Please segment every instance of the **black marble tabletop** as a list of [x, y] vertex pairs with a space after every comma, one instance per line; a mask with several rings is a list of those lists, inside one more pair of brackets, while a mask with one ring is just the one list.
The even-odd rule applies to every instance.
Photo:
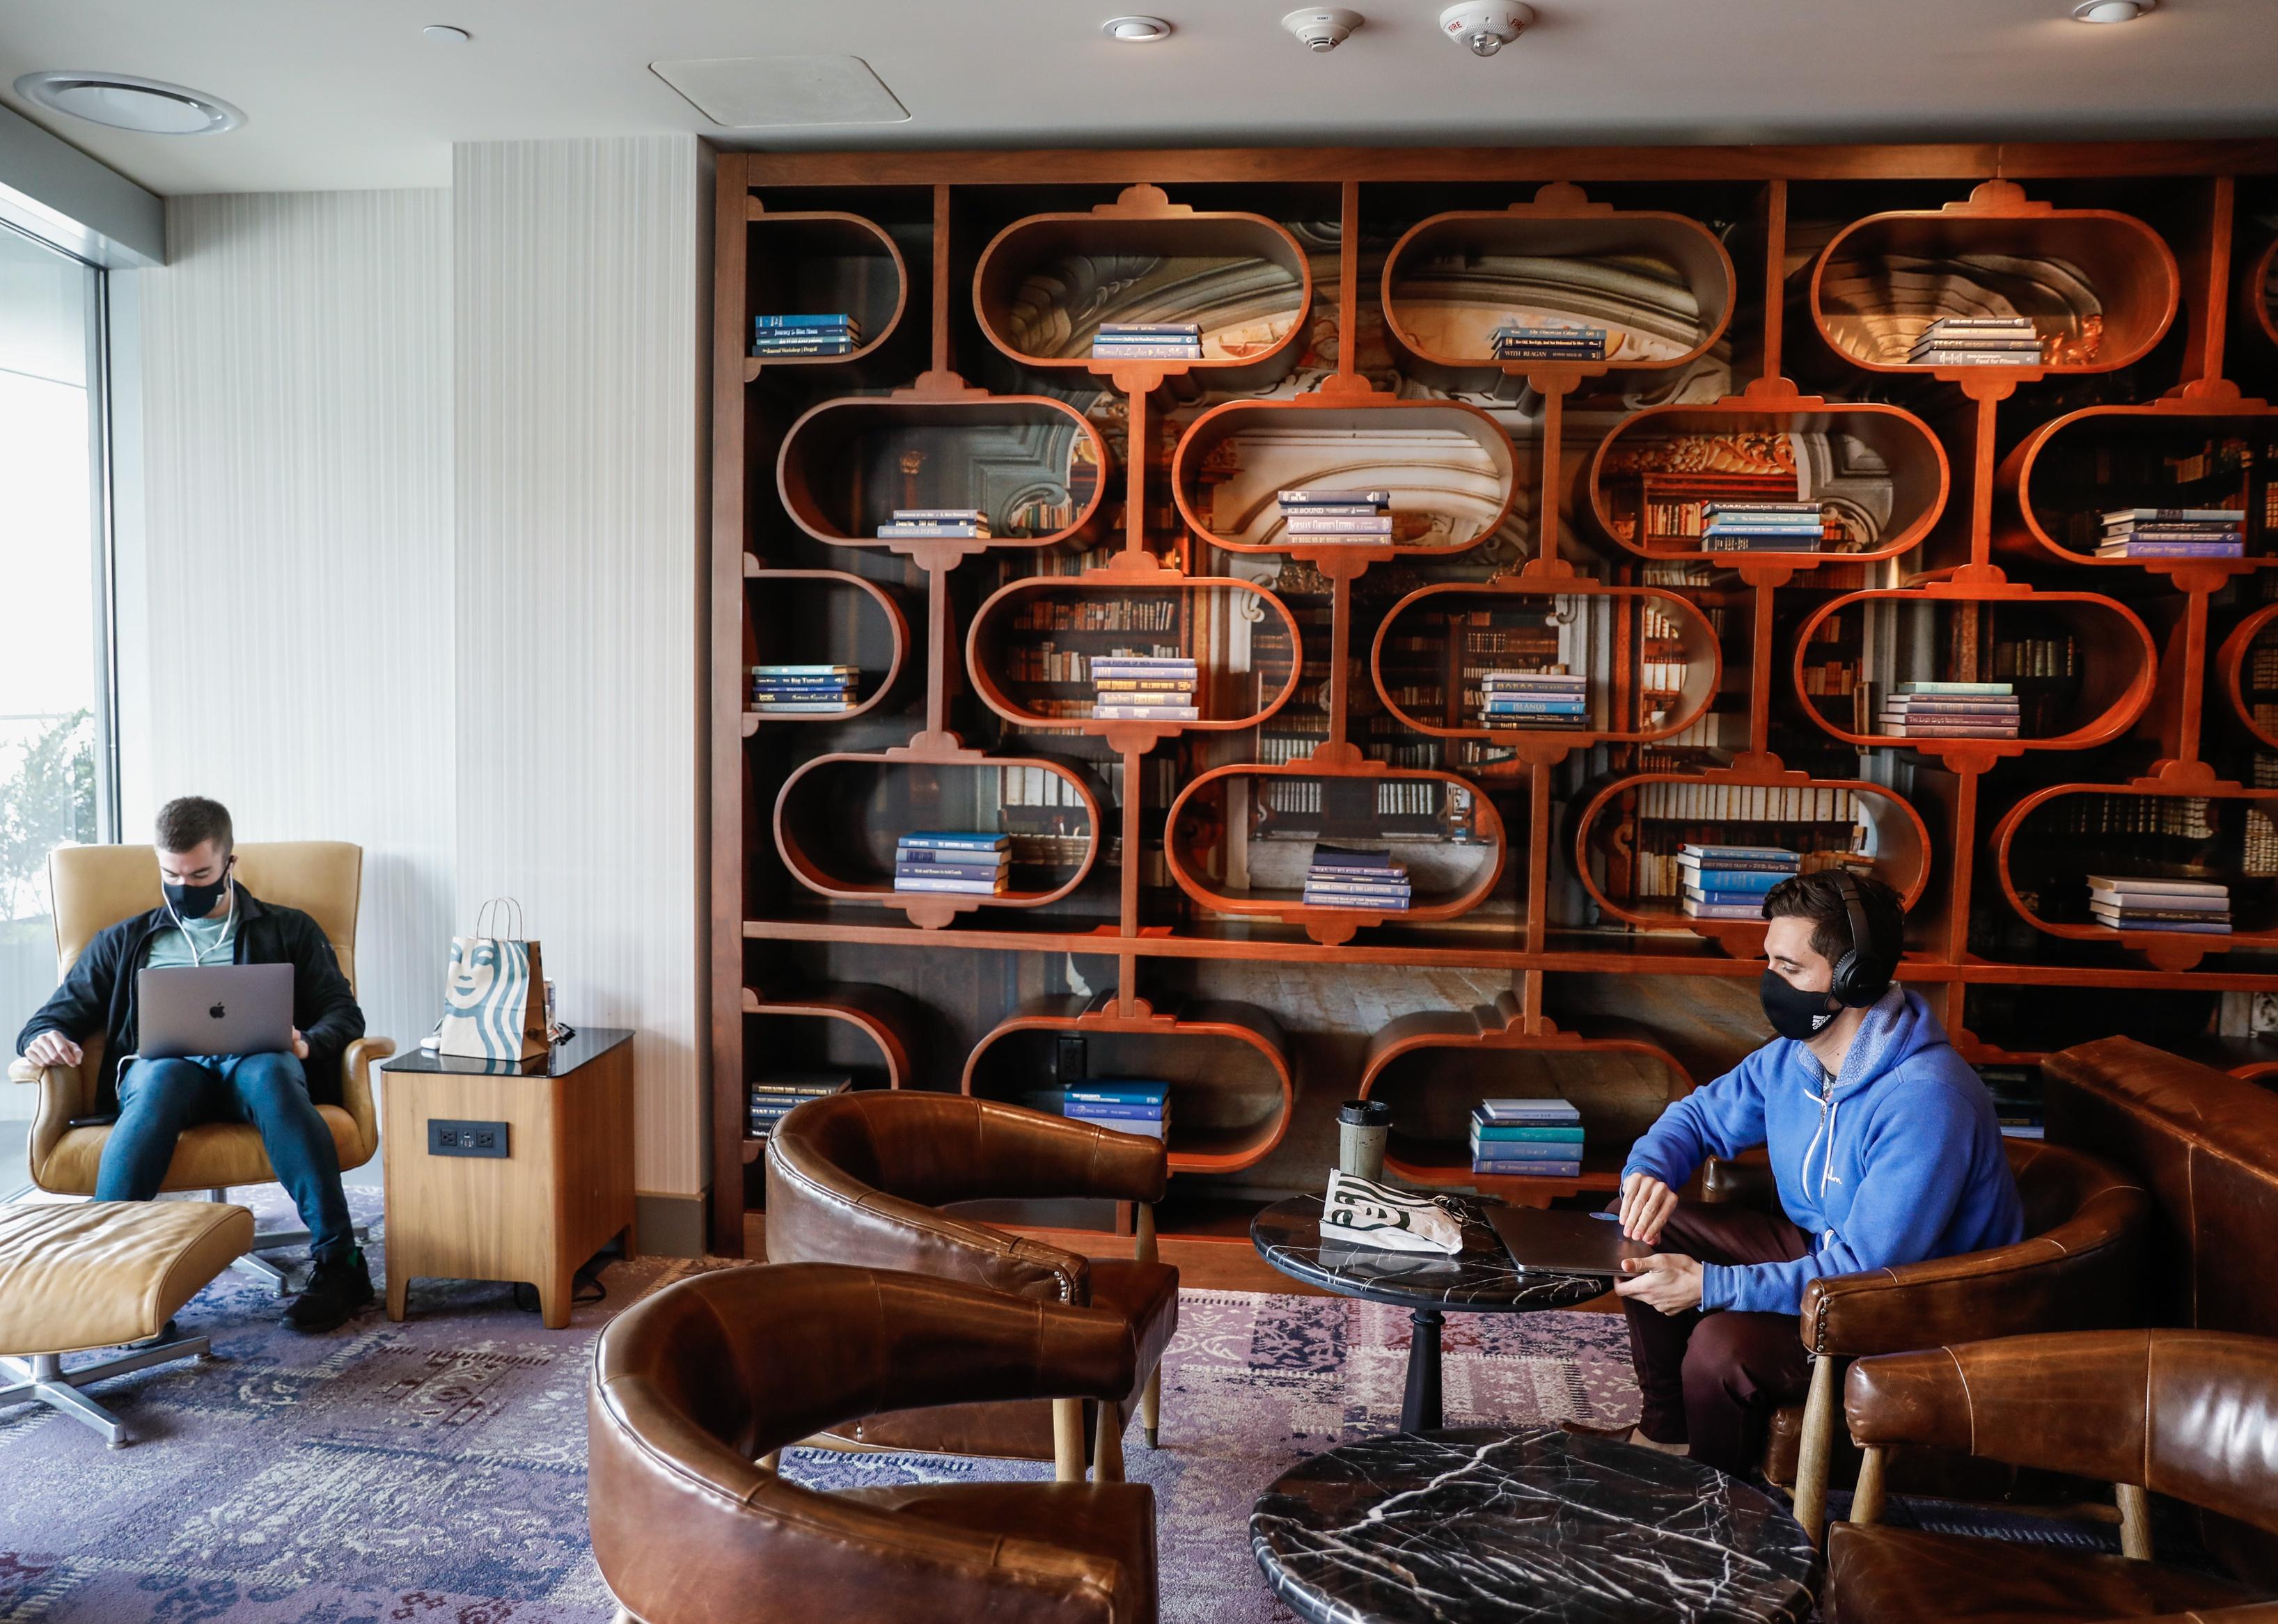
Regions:
[[1524, 1430], [1464, 1429], [1367, 1439], [1311, 1459], [1275, 1483], [1253, 1509], [1251, 1546], [1274, 1593], [1310, 1624], [1795, 1624], [1811, 1615], [1818, 1556], [1789, 1513], [1769, 1496], [1687, 1458], [1541, 1426]]
[[1452, 1255], [1396, 1252], [1324, 1240], [1319, 1231], [1323, 1197], [1306, 1194], [1276, 1202], [1256, 1214], [1250, 1229], [1253, 1244], [1267, 1262], [1286, 1274], [1341, 1294], [1401, 1307], [1452, 1308], [1472, 1312], [1525, 1312], [1566, 1308], [1605, 1293], [1608, 1283], [1596, 1277], [1520, 1270], [1476, 1203], [1464, 1197], [1445, 1198], [1464, 1218], [1463, 1251]]
[[516, 1075], [558, 1078], [567, 1076], [583, 1065], [625, 1042], [634, 1035], [631, 1029], [578, 1027], [571, 1037], [550, 1046], [547, 1053], [524, 1062], [485, 1059], [440, 1054], [415, 1047], [380, 1064], [382, 1071], [478, 1075]]

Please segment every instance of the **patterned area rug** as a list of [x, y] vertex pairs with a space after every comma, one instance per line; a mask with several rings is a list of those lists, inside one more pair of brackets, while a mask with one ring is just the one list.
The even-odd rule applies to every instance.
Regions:
[[[647, 1258], [606, 1269], [607, 1302], [578, 1309], [570, 1330], [549, 1332], [499, 1284], [427, 1285], [414, 1289], [411, 1318], [394, 1326], [376, 1309], [332, 1337], [303, 1338], [279, 1325], [279, 1300], [242, 1275], [226, 1274], [179, 1316], [183, 1326], [210, 1334], [220, 1360], [137, 1372], [92, 1390], [135, 1429], [141, 1442], [116, 1452], [73, 1420], [31, 1406], [0, 1411], [0, 1621], [24, 1624], [608, 1624], [615, 1611], [586, 1545], [584, 1391], [590, 1344], [604, 1320], [648, 1292], [715, 1263]], [[1260, 1490], [1303, 1457], [1397, 1425], [1409, 1326], [1404, 1312], [1339, 1299], [1189, 1291], [1166, 1365], [1162, 1449], [1146, 1450], [1135, 1427], [1126, 1446], [1128, 1473], [1157, 1491], [1162, 1616], [1166, 1624], [1281, 1624], [1293, 1617], [1265, 1592], [1248, 1548], [1247, 1515]], [[1609, 1426], [1636, 1415], [1623, 1322], [1608, 1314], [1549, 1313], [1528, 1316], [1450, 1315], [1445, 1332], [1445, 1410], [1450, 1426], [1579, 1418]], [[812, 1486], [1049, 1476], [1048, 1467], [929, 1456], [870, 1456], [793, 1450], [784, 1469]], [[1964, 1515], [1954, 1526], [2029, 1539], [2079, 1539], [2041, 1519], [2003, 1529]], [[378, 1191], [350, 1190], [359, 1217], [376, 1225], [370, 1256], [378, 1263]]]
[[[140, 1442], [115, 1452], [77, 1422], [32, 1406], [0, 1411], [0, 1620], [55, 1624], [607, 1624], [614, 1610], [586, 1545], [584, 1391], [590, 1341], [608, 1315], [704, 1264], [649, 1258], [606, 1269], [607, 1303], [579, 1308], [570, 1330], [549, 1332], [500, 1285], [420, 1285], [401, 1326], [375, 1310], [332, 1337], [303, 1338], [278, 1324], [279, 1300], [247, 1277], [227, 1273], [179, 1315], [182, 1326], [210, 1334], [221, 1359], [133, 1373], [92, 1390], [136, 1430]], [[1189, 1292], [1166, 1369], [1164, 1449], [1148, 1452], [1135, 1428], [1127, 1452], [1130, 1475], [1156, 1487], [1166, 1624], [1240, 1624], [1290, 1618], [1266, 1594], [1247, 1547], [1247, 1513], [1262, 1487], [1301, 1457], [1396, 1423], [1407, 1342], [1403, 1313], [1342, 1300]], [[1451, 1315], [1446, 1336], [1446, 1406], [1449, 1424], [1574, 1415], [1612, 1421], [1635, 1410], [1621, 1322], [1605, 1315], [1555, 1314], [1519, 1319]], [[853, 1456], [795, 1450], [785, 1469], [813, 1485], [1049, 1475], [1049, 1468], [949, 1457]], [[377, 1191], [351, 1190], [359, 1217], [378, 1225]]]

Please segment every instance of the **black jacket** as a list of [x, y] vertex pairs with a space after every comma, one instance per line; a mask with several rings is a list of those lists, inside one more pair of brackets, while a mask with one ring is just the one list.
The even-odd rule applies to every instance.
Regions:
[[[325, 935], [310, 915], [287, 906], [263, 904], [234, 881], [237, 917], [234, 964], [291, 964], [294, 968], [294, 1020], [311, 1051], [302, 1064], [312, 1099], [320, 1104], [340, 1102], [340, 1056], [365, 1029], [364, 1018]], [[100, 1030], [106, 1039], [95, 1108], [99, 1115], [117, 1110], [116, 1078], [120, 1058], [137, 1049], [136, 976], [153, 933], [174, 926], [172, 912], [163, 907], [112, 925], [95, 936], [55, 994], [32, 1015], [16, 1041], [19, 1055], [41, 1032], [56, 1031], [76, 1042]]]

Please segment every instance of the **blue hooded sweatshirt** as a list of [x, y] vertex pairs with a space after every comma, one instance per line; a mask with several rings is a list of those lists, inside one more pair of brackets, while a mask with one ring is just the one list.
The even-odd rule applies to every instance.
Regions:
[[1810, 1253], [1793, 1262], [1702, 1268], [1702, 1308], [1798, 1314], [1808, 1281], [2013, 1244], [2022, 1238], [2022, 1211], [1991, 1097], [1977, 1075], [1956, 1052], [1920, 995], [1894, 985], [1869, 1007], [1832, 1083], [1803, 1042], [1777, 1038], [1749, 1055], [1737, 1068], [1671, 1105], [1633, 1146], [1623, 1172], [1645, 1171], [1673, 1187], [1684, 1185], [1708, 1155], [1729, 1157], [1759, 1144], [1767, 1145], [1783, 1208], [1790, 1219], [1815, 1240]]

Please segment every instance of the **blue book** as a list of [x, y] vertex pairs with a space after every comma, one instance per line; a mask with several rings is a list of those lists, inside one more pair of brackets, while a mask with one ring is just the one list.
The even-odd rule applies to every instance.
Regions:
[[907, 892], [991, 896], [1001, 894], [1009, 888], [1002, 876], [974, 880], [905, 879], [898, 875], [891, 888], [894, 891]]
[[1586, 699], [1510, 698], [1499, 697], [1488, 697], [1482, 702], [1482, 713], [1487, 714], [1584, 714], [1589, 706]]
[[755, 315], [753, 318], [755, 327], [768, 328], [816, 326], [847, 326], [860, 324], [849, 312], [830, 313]]
[[891, 522], [876, 526], [875, 538], [990, 538], [986, 527], [967, 522], [937, 523]]
[[1203, 357], [1199, 346], [1184, 346], [1176, 344], [1118, 343], [1095, 342], [1091, 351], [1091, 359], [1150, 359], [1201, 361]]
[[1683, 888], [1683, 895], [1686, 899], [1707, 906], [1720, 907], [1762, 908], [1764, 893], [1756, 892], [1716, 890], [1687, 885]]
[[988, 865], [964, 864], [937, 864], [898, 858], [894, 871], [897, 879], [924, 879], [976, 881], [990, 878], [993, 872]]
[[911, 862], [924, 865], [956, 867], [968, 873], [986, 873], [1008, 865], [1008, 852], [974, 849], [935, 848], [902, 846], [897, 850], [897, 863]]
[[1024, 1096], [1026, 1102], [1037, 1108], [1060, 1113], [1073, 1118], [1107, 1121], [1160, 1120], [1164, 1114], [1163, 1101], [1101, 1102], [1076, 1099], [1072, 1089], [1055, 1088], [1032, 1092]]
[[1281, 507], [1328, 506], [1360, 506], [1372, 508], [1389, 505], [1392, 495], [1391, 490], [1384, 488], [1293, 488], [1280, 491], [1277, 496]]
[[908, 847], [948, 848], [971, 850], [999, 850], [1009, 848], [1009, 836], [1001, 833], [947, 830], [910, 831], [898, 838], [898, 846]]
[[1579, 1160], [1561, 1162], [1521, 1162], [1503, 1160], [1492, 1161], [1474, 1160], [1473, 1174], [1497, 1177], [1576, 1178], [1581, 1173], [1581, 1165]]
[[890, 516], [893, 522], [931, 522], [986, 524], [990, 518], [985, 511], [976, 508], [935, 507], [931, 508], [897, 508], [892, 510]]
[[1312, 862], [1317, 866], [1334, 863], [1339, 866], [1395, 872], [1402, 867], [1388, 850], [1366, 848], [1353, 848], [1340, 845], [1316, 843]]
[[1571, 1122], [1579, 1121], [1579, 1107], [1562, 1097], [1485, 1098], [1474, 1107], [1474, 1114], [1496, 1121], [1552, 1120]]
[[1703, 888], [1725, 892], [1763, 894], [1791, 875], [1780, 868], [1734, 868], [1713, 865], [1692, 865], [1680, 862], [1680, 868], [1689, 874], [1698, 876]]
[[1141, 1081], [1120, 1082], [1101, 1079], [1089, 1079], [1081, 1082], [1065, 1086], [1061, 1091], [1066, 1100], [1084, 1103], [1099, 1104], [1159, 1106], [1168, 1094], [1168, 1084]]
[[1199, 323], [1101, 322], [1096, 330], [1098, 334], [1112, 336], [1199, 337], [1202, 330]]
[[1544, 1125], [1482, 1121], [1474, 1115], [1469, 1135], [1473, 1141], [1581, 1144], [1585, 1138], [1585, 1130], [1578, 1125]]
[[1503, 1162], [1537, 1163], [1572, 1162], [1580, 1159], [1579, 1141], [1518, 1140], [1484, 1140], [1475, 1132], [1470, 1140], [1474, 1161]]
[[1338, 908], [1380, 911], [1406, 911], [1410, 906], [1410, 899], [1405, 896], [1387, 896], [1365, 898], [1340, 893], [1334, 894], [1319, 892], [1309, 887], [1302, 896], [1303, 904], [1309, 907]]
[[753, 352], [754, 358], [763, 359], [844, 355], [852, 354], [853, 345], [840, 343], [820, 343], [790, 346], [771, 346], [757, 348]]
[[1708, 865], [1713, 865], [1721, 859], [1754, 859], [1777, 862], [1792, 868], [1800, 865], [1798, 854], [1785, 849], [1762, 846], [1724, 844], [1703, 844], [1686, 842], [1680, 846], [1679, 863], [1689, 854]]

